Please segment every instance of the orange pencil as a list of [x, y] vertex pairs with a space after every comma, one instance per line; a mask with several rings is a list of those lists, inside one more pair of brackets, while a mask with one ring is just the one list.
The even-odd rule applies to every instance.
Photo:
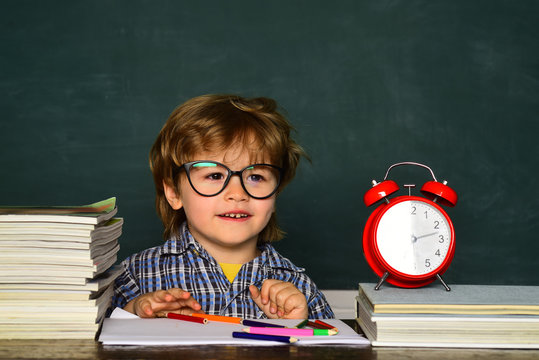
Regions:
[[242, 319], [237, 317], [226, 316], [214, 315], [205, 314], [197, 313], [193, 313], [192, 316], [209, 320], [210, 321], [224, 322], [229, 323], [240, 324]]

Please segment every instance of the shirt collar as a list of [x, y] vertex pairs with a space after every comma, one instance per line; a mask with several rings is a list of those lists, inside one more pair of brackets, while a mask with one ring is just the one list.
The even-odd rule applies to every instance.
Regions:
[[178, 255], [183, 253], [189, 249], [189, 248], [193, 248], [197, 253], [201, 253], [204, 249], [194, 238], [188, 230], [186, 222], [185, 222], [180, 225], [178, 233], [171, 235], [169, 239], [165, 243], [163, 247], [163, 252], [166, 254], [173, 254]]

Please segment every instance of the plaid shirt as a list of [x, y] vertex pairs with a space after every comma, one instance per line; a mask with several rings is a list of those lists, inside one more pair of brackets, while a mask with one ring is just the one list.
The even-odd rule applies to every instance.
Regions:
[[180, 229], [180, 238], [172, 237], [161, 246], [148, 249], [125, 259], [122, 264], [123, 271], [115, 281], [115, 293], [112, 300], [112, 307], [124, 307], [128, 302], [142, 294], [162, 289], [179, 288], [188, 291], [201, 305], [204, 312], [208, 314], [225, 315], [246, 318], [267, 318], [253, 301], [248, 288], [252, 284], [260, 288], [265, 279], [275, 279], [292, 283], [306, 296], [309, 309], [309, 318], [333, 318], [334, 314], [322, 293], [305, 273], [304, 268], [299, 268], [278, 253], [273, 246], [266, 244], [261, 247], [261, 255], [250, 262], [243, 265], [232, 284], [226, 277], [217, 261], [192, 237], [184, 223]]

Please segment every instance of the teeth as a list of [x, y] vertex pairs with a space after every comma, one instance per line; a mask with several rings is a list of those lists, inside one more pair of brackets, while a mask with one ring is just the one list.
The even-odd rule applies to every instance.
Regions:
[[246, 214], [225, 214], [222, 216], [226, 217], [235, 218], [243, 218], [249, 216]]

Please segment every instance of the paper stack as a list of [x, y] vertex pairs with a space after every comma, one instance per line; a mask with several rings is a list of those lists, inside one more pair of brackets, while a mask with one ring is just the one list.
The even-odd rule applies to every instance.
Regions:
[[[166, 318], [144, 319], [119, 308], [115, 308], [110, 317], [105, 320], [98, 340], [105, 345], [133, 345], [137, 346], [160, 345], [170, 346], [175, 345], [181, 345], [185, 346], [196, 345], [204, 346], [211, 345], [260, 345], [264, 346], [283, 345], [283, 342], [253, 340], [233, 337], [233, 332], [241, 332], [247, 327], [241, 323], [223, 322], [210, 320], [206, 323], [197, 323]], [[349, 326], [341, 320], [333, 319], [324, 319], [324, 321], [338, 329], [338, 334], [331, 336], [312, 336], [300, 337], [299, 341], [292, 343], [296, 345], [359, 345], [368, 346], [370, 341], [358, 334]], [[300, 320], [286, 319], [264, 319], [263, 322], [290, 327], [295, 327]]]
[[375, 284], [361, 283], [356, 301], [357, 321], [373, 346], [444, 347], [487, 348], [539, 348], [539, 286], [471, 285], [451, 285], [451, 291], [446, 291], [441, 285], [433, 284], [423, 288], [411, 289], [396, 288], [386, 284], [378, 290], [374, 290]]
[[114, 266], [119, 248], [118, 239], [122, 232], [123, 218], [113, 218], [117, 212], [116, 199], [112, 198], [89, 205], [62, 207], [0, 207], [0, 339], [54, 338], [94, 339], [110, 303], [113, 289], [112, 284], [117, 272]]

